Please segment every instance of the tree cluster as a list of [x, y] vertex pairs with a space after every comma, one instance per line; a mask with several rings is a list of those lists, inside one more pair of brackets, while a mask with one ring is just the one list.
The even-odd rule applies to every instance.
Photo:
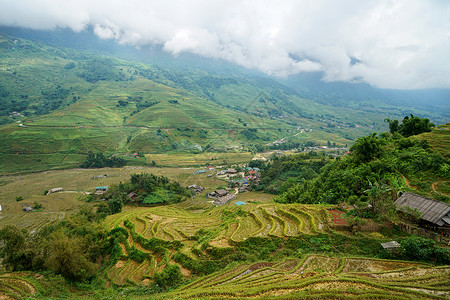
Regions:
[[111, 60], [107, 59], [93, 59], [87, 62], [82, 65], [82, 71], [78, 75], [85, 80], [90, 83], [95, 83], [102, 80], [119, 81], [124, 80], [124, 76], [121, 71], [116, 68]]
[[[331, 203], [348, 202], [364, 208], [371, 204], [371, 209], [374, 214], [388, 217], [393, 211], [393, 201], [398, 198], [399, 192], [410, 189], [405, 183], [402, 175], [413, 180], [424, 193], [431, 193], [430, 184], [422, 183], [430, 178], [450, 178], [450, 173], [446, 166], [450, 166], [450, 161], [437, 152], [432, 150], [428, 142], [412, 137], [406, 138], [397, 133], [392, 134], [386, 133], [379, 135], [374, 134], [365, 137], [359, 138], [350, 149], [350, 154], [328, 163], [319, 170], [313, 170], [320, 175], [313, 178], [308, 178], [301, 182], [295, 182], [291, 179], [285, 182], [291, 186], [274, 200], [281, 203]], [[275, 172], [284, 168], [274, 161], [274, 167], [270, 172]], [[268, 180], [274, 180], [272, 175]], [[442, 194], [439, 198], [446, 198]], [[439, 199], [445, 201], [450, 199]]]
[[0, 240], [3, 246], [1, 247], [0, 254], [3, 266], [12, 271], [40, 271], [49, 270], [62, 275], [66, 278], [73, 281], [86, 281], [92, 279], [97, 269], [96, 261], [103, 254], [108, 251], [106, 240], [107, 236], [103, 230], [97, 223], [93, 222], [95, 216], [91, 210], [84, 208], [79, 214], [70, 216], [56, 224], [46, 226], [33, 235], [25, 230], [21, 230], [12, 225], [7, 225], [0, 230]]
[[[116, 213], [119, 209], [120, 203], [126, 204], [131, 202], [143, 205], [168, 204], [180, 202], [190, 195], [190, 193], [186, 188], [181, 186], [178, 182], [170, 181], [167, 177], [144, 173], [139, 174], [132, 174], [130, 181], [111, 186], [108, 192], [107, 198], [109, 199], [108, 204], [109, 205], [111, 201], [111, 212]], [[133, 192], [137, 195], [131, 199], [128, 195]]]
[[90, 152], [84, 161], [81, 163], [80, 167], [83, 168], [93, 168], [114, 167], [123, 167], [126, 163], [126, 161], [122, 158], [115, 157], [115, 156], [108, 158], [102, 153], [100, 152], [95, 153]]
[[396, 120], [385, 119], [389, 124], [390, 133], [393, 134], [397, 132], [406, 137], [426, 132], [430, 132], [435, 125], [427, 118], [421, 118], [412, 114], [409, 116], [405, 116], [401, 124]]
[[[262, 167], [261, 180], [257, 188], [257, 189], [276, 194], [284, 193], [290, 188], [303, 182], [306, 180], [310, 180], [318, 176], [322, 167], [326, 164], [327, 160], [323, 153], [311, 152], [307, 154], [299, 154], [287, 156], [274, 157], [271, 164], [265, 167]], [[252, 166], [256, 164], [253, 160], [248, 166]]]

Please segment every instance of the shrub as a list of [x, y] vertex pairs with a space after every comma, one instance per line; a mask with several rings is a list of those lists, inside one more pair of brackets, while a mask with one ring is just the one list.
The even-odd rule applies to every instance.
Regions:
[[157, 273], [155, 273], [154, 278], [155, 283], [160, 287], [164, 289], [167, 289], [171, 287], [175, 287], [177, 285], [181, 282], [182, 276], [180, 269], [178, 265], [170, 265], [162, 271]]

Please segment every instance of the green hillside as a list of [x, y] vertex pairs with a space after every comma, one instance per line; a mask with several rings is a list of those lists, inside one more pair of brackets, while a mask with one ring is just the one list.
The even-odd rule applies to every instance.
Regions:
[[193, 71], [175, 67], [164, 69], [159, 66], [147, 65], [65, 48], [52, 47], [39, 42], [0, 35], [0, 124], [0, 137], [2, 141], [0, 148], [0, 172], [4, 174], [36, 171], [77, 166], [89, 152], [103, 152], [108, 155], [139, 152], [144, 153], [158, 153], [170, 151], [193, 152], [213, 149], [223, 151], [230, 148], [243, 150], [252, 149], [253, 145], [262, 146], [281, 139], [299, 144], [309, 141], [324, 145], [328, 142], [335, 143], [339, 146], [351, 145], [356, 138], [385, 128], [384, 118], [391, 116], [323, 105], [300, 97], [296, 92], [270, 79], [250, 76]]

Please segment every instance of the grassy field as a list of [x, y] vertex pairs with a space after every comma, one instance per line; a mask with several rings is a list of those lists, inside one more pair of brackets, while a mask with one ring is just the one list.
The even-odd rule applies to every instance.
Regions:
[[419, 136], [420, 139], [423, 139], [428, 141], [433, 148], [438, 150], [444, 157], [449, 158], [450, 158], [450, 134], [448, 133], [450, 129], [450, 123], [447, 123], [447, 124], [439, 126], [440, 127], [436, 129], [429, 133], [424, 133], [420, 135]]
[[[96, 186], [108, 186], [129, 180], [131, 174], [136, 173], [147, 172], [159, 175], [163, 175], [178, 181], [184, 186], [195, 184], [204, 186], [208, 192], [225, 183], [224, 181], [213, 178], [208, 178], [206, 174], [194, 175], [195, 169], [163, 168], [152, 168], [135, 166], [137, 167], [93, 169], [79, 169], [59, 170], [15, 176], [1, 177], [0, 182], [0, 205], [2, 205], [2, 212], [0, 212], [0, 227], [9, 224], [15, 224], [20, 227], [30, 230], [35, 230], [52, 221], [62, 219], [67, 213], [78, 212], [80, 205], [87, 205], [82, 199], [86, 192], [93, 192]], [[36, 212], [26, 213], [22, 211], [22, 207], [32, 205], [35, 201], [42, 204], [45, 208], [42, 212]], [[44, 192], [56, 187], [62, 187], [64, 192], [44, 196]], [[95, 176], [107, 174], [108, 178], [91, 179]], [[23, 201], [17, 202], [15, 197], [23, 197]]]
[[244, 163], [250, 161], [253, 157], [252, 153], [246, 152], [239, 152], [235, 153], [231, 152], [221, 153], [200, 153], [196, 154], [182, 153], [172, 153], [168, 153], [160, 154], [146, 154], [147, 161], [155, 161], [157, 165], [165, 166], [180, 167], [198, 166], [202, 166], [206, 167], [210, 165], [214, 166], [221, 165], [226, 168], [230, 164]]

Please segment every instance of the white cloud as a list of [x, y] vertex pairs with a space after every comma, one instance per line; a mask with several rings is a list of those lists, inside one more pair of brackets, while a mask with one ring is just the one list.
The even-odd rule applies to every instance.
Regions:
[[450, 87], [450, 2], [445, 0], [340, 0], [285, 0], [281, 1], [267, 0], [225, 0], [221, 1], [201, 0], [179, 1], [172, 0], [158, 1], [134, 0], [82, 0], [72, 1], [50, 0], [0, 0], [0, 24], [42, 29], [65, 27], [80, 31], [91, 25], [98, 36], [103, 39], [115, 39], [119, 43], [143, 46], [154, 44], [162, 45], [165, 50], [175, 55], [184, 52], [191, 52], [208, 57], [224, 59], [249, 68], [255, 68], [269, 74], [284, 76], [300, 72], [319, 71], [324, 72], [324, 80], [333, 81], [337, 80], [348, 81], [361, 80], [380, 87], [389, 88], [417, 88]]

